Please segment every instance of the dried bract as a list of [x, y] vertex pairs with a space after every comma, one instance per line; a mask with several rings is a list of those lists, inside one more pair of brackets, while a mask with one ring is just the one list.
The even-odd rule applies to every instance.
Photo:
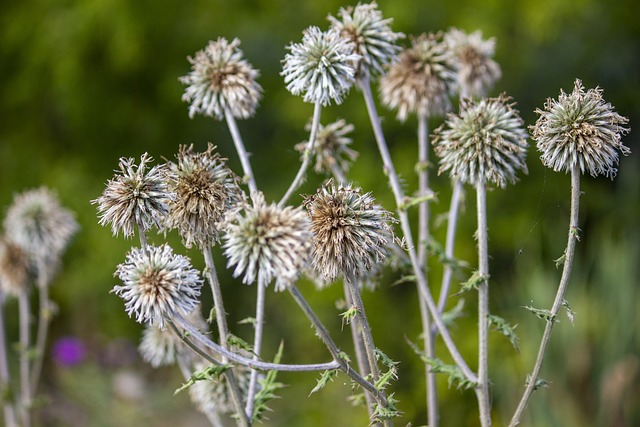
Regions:
[[28, 257], [20, 247], [3, 237], [0, 241], [0, 288], [3, 293], [17, 297], [27, 291], [31, 280], [30, 273], [30, 263]]

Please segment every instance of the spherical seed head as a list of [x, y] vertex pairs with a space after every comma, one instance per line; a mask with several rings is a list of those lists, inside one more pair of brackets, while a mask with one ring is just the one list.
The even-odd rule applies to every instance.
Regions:
[[199, 113], [222, 121], [227, 110], [233, 117], [246, 119], [253, 116], [261, 98], [262, 88], [255, 80], [260, 74], [243, 57], [243, 52], [238, 48], [240, 41], [236, 38], [230, 43], [224, 38], [219, 38], [215, 41], [210, 41], [206, 48], [197, 52], [195, 58], [189, 57], [189, 61], [192, 65], [192, 71], [178, 80], [187, 86], [182, 98], [186, 102], [190, 102], [189, 113], [190, 118]]
[[225, 217], [239, 207], [239, 203], [243, 200], [243, 194], [240, 189], [238, 177], [226, 166], [226, 160], [213, 150], [217, 148], [209, 143], [207, 150], [203, 152], [195, 152], [192, 146], [181, 146], [174, 162], [167, 163], [166, 176], [169, 188], [173, 195], [172, 199], [169, 203], [169, 212], [164, 225], [170, 229], [177, 229], [187, 247], [191, 247], [194, 243], [201, 247], [212, 244], [218, 241]]
[[531, 129], [533, 137], [541, 154], [541, 159], [544, 165], [556, 171], [570, 172], [574, 166], [579, 166], [582, 173], [586, 171], [594, 177], [601, 174], [613, 179], [617, 172], [616, 166], [619, 161], [618, 151], [625, 155], [630, 154], [630, 149], [622, 144], [621, 137], [630, 131], [626, 126], [628, 119], [615, 112], [613, 105], [604, 101], [601, 88], [585, 90], [580, 80], [576, 79], [573, 92], [568, 95], [561, 90], [558, 100], [548, 99], [543, 110], [537, 109], [538, 119]]
[[475, 102], [467, 99], [462, 101], [460, 114], [448, 114], [443, 125], [436, 129], [434, 142], [436, 155], [441, 158], [439, 172], [449, 171], [451, 177], [465, 183], [473, 184], [490, 182], [504, 189], [507, 182], [517, 181], [516, 172], [520, 170], [527, 172], [525, 161], [527, 145], [527, 135], [522, 121], [509, 98], [503, 95], [498, 98], [485, 99]]
[[381, 74], [384, 66], [392, 61], [401, 48], [394, 43], [399, 39], [403, 38], [405, 34], [392, 32], [390, 26], [393, 19], [384, 19], [375, 1], [369, 4], [358, 4], [355, 8], [349, 7], [340, 9], [339, 14], [340, 20], [330, 15], [328, 19], [335, 30], [339, 31], [340, 35], [354, 44], [354, 52], [362, 57], [357, 63], [356, 72], [357, 78], [366, 78], [372, 75]]
[[354, 53], [355, 46], [352, 42], [340, 36], [339, 32], [333, 28], [323, 33], [318, 27], [309, 27], [303, 33], [302, 43], [292, 43], [286, 48], [291, 52], [285, 55], [282, 73], [288, 90], [295, 95], [304, 94], [304, 102], [320, 103], [324, 106], [330, 104], [333, 99], [339, 105], [342, 101], [342, 97], [349, 91], [355, 80], [355, 71], [354, 64], [360, 59], [360, 55]]
[[68, 210], [62, 207], [57, 196], [49, 189], [42, 187], [16, 195], [10, 207], [8, 208], [4, 222], [6, 237], [12, 242], [23, 250], [33, 263], [44, 262], [45, 266], [57, 263], [63, 251], [79, 227], [72, 213]]
[[235, 266], [233, 277], [243, 276], [243, 283], [250, 284], [257, 280], [259, 286], [266, 286], [271, 280], [276, 280], [275, 291], [284, 290], [295, 281], [306, 265], [310, 254], [312, 238], [307, 215], [301, 208], [286, 207], [280, 208], [276, 204], [266, 205], [262, 193], [254, 195], [254, 205], [246, 207], [243, 214], [239, 214], [231, 220], [226, 232], [224, 245], [229, 267]]
[[444, 36], [444, 40], [453, 55], [453, 62], [457, 70], [460, 91], [463, 97], [484, 97], [502, 75], [500, 67], [492, 58], [495, 51], [495, 39], [491, 38], [487, 40], [483, 39], [481, 31], [476, 31], [470, 34], [452, 27]]
[[[351, 133], [354, 129], [353, 124], [347, 124], [345, 120], [341, 119], [326, 126], [319, 125], [317, 135], [312, 154], [315, 156], [315, 161], [314, 170], [318, 173], [325, 173], [330, 174], [336, 170], [343, 175], [348, 172], [350, 165], [357, 157], [359, 154], [348, 146], [353, 142], [347, 135]], [[295, 149], [304, 155], [308, 142], [307, 140], [295, 145]], [[307, 125], [307, 130], [310, 130], [310, 125]]]
[[91, 201], [92, 204], [98, 204], [99, 225], [111, 224], [112, 232], [116, 237], [121, 231], [127, 239], [132, 237], [139, 226], [144, 233], [155, 226], [160, 228], [163, 220], [168, 212], [168, 203], [171, 198], [165, 180], [162, 166], [155, 166], [147, 171], [147, 166], [153, 159], [146, 153], [141, 156], [140, 162], [137, 166], [133, 158], [120, 158], [119, 165], [121, 171], [116, 171], [114, 178], [108, 181], [105, 189], [101, 197]]
[[170, 246], [165, 244], [159, 247], [149, 246], [145, 249], [133, 248], [127, 255], [125, 262], [118, 266], [115, 275], [123, 282], [123, 286], [114, 286], [113, 292], [125, 301], [125, 309], [130, 317], [134, 314], [138, 323], [148, 323], [164, 329], [165, 318], [172, 318], [175, 314], [188, 315], [198, 306], [202, 281], [198, 271], [193, 269], [188, 258], [174, 253]]
[[312, 268], [325, 284], [330, 284], [340, 277], [345, 277], [350, 280], [366, 277], [387, 256], [388, 244], [392, 241], [391, 214], [375, 203], [370, 193], [361, 194], [361, 189], [348, 186], [336, 186], [330, 181], [313, 195], [306, 197], [304, 204], [310, 218], [313, 235]]
[[440, 116], [451, 109], [451, 104], [449, 98], [453, 93], [456, 79], [456, 75], [450, 63], [450, 53], [443, 42], [440, 34], [423, 34], [412, 40], [411, 47], [401, 52], [398, 57], [397, 61], [390, 66], [387, 74], [380, 79], [380, 94], [383, 103], [389, 108], [398, 110], [397, 117], [399, 121], [405, 121], [410, 113], [415, 113], [428, 116]]
[[[233, 414], [236, 410], [231, 396], [228, 389], [226, 377], [222, 376], [219, 378], [213, 378], [197, 381], [189, 388], [189, 394], [192, 401], [200, 412], [207, 414], [211, 413], [226, 414]], [[231, 368], [235, 376], [241, 396], [246, 396], [249, 390], [251, 370], [241, 365], [238, 365]], [[195, 373], [206, 369], [207, 365], [198, 362], [195, 366]]]
[[20, 247], [3, 237], [0, 241], [0, 290], [7, 295], [18, 296], [26, 292], [28, 288], [31, 279], [30, 274], [30, 263], [28, 257]]

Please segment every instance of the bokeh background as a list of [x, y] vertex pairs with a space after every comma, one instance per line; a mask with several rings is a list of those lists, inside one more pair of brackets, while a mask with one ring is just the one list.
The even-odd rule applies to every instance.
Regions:
[[[191, 407], [186, 394], [172, 395], [182, 381], [176, 369], [152, 370], [135, 353], [141, 327], [125, 315], [121, 300], [109, 292], [116, 280], [112, 274], [134, 242], [112, 237], [109, 229], [100, 227], [90, 200], [99, 196], [122, 156], [138, 157], [146, 151], [156, 159], [172, 159], [180, 144], [217, 144], [236, 172], [241, 171], [226, 125], [201, 116], [189, 120], [178, 77], [190, 71], [186, 57], [218, 37], [239, 38], [247, 58], [260, 72], [265, 97], [255, 117], [240, 123], [259, 186], [272, 201], [282, 196], [300, 163], [292, 146], [308, 137], [304, 129], [313, 107], [288, 93], [279, 74], [287, 43], [300, 40], [303, 29], [310, 25], [327, 26], [326, 16], [349, 4], [334, 0], [179, 1], [161, 0], [28, 0], [0, 3], [0, 205], [5, 209], [16, 192], [44, 185], [56, 190], [64, 205], [73, 210], [82, 228], [71, 246], [51, 294], [60, 309], [52, 324], [51, 345], [66, 336], [79, 340], [86, 350], [82, 363], [65, 367], [49, 355], [46, 359], [38, 424], [50, 426], [207, 426], [204, 418]], [[581, 78], [587, 88], [599, 86], [618, 112], [630, 118], [631, 133], [623, 140], [633, 153], [621, 161], [617, 179], [584, 177], [581, 217], [582, 237], [567, 298], [577, 316], [573, 327], [564, 316], [555, 331], [542, 374], [551, 386], [533, 395], [523, 426], [640, 426], [639, 208], [640, 170], [638, 139], [640, 80], [640, 3], [633, 0], [439, 1], [379, 0], [384, 15], [394, 18], [393, 30], [415, 35], [455, 27], [497, 38], [495, 58], [504, 73], [493, 92], [511, 94], [527, 124], [532, 124], [545, 99], [572, 90], [574, 78]], [[490, 366], [496, 426], [506, 425], [519, 397], [544, 325], [521, 306], [549, 307], [560, 275], [553, 262], [564, 250], [568, 219], [569, 177], [543, 168], [533, 146], [528, 157], [529, 174], [516, 185], [488, 194], [491, 262], [491, 311], [518, 325], [520, 354], [503, 337], [492, 333]], [[392, 387], [403, 415], [396, 425], [426, 425], [423, 365], [404, 340], [419, 340], [418, 302], [413, 284], [390, 286], [400, 274], [387, 271], [381, 289], [364, 297], [377, 345], [400, 364], [400, 378]], [[273, 403], [266, 426], [338, 426], [367, 425], [366, 412], [348, 403], [350, 387], [342, 375], [321, 392], [307, 397], [319, 374], [283, 375], [278, 378], [287, 385]], [[269, 359], [283, 340], [286, 362], [324, 361], [329, 357], [288, 295], [269, 292], [264, 356]], [[395, 208], [382, 171], [360, 93], [354, 90], [344, 104], [323, 110], [323, 124], [340, 117], [356, 125], [353, 147], [361, 154], [350, 175], [354, 182], [373, 194], [389, 211]], [[380, 107], [392, 155], [410, 193], [415, 190], [416, 120], [398, 124], [393, 113]], [[236, 322], [252, 314], [256, 290], [232, 279], [217, 248], [216, 255], [233, 333], [250, 340], [251, 327]], [[475, 426], [478, 418], [474, 393], [447, 388], [446, 378], [439, 379], [442, 426]], [[335, 302], [340, 298], [340, 285], [318, 293], [304, 280], [299, 286], [346, 350], [350, 351], [349, 329], [342, 330]], [[457, 255], [474, 266], [475, 195], [470, 191], [460, 226]], [[470, 361], [475, 359], [474, 295], [465, 295], [466, 314], [451, 331]], [[451, 188], [445, 176], [432, 182], [440, 200], [431, 206], [436, 216], [447, 212]], [[8, 337], [15, 341], [17, 328], [15, 301], [6, 302]], [[312, 193], [323, 178], [312, 173], [300, 193]], [[199, 268], [203, 264], [199, 253], [181, 248]], [[441, 271], [433, 257], [431, 281], [439, 284]], [[434, 231], [436, 239], [444, 239], [442, 226]], [[167, 239], [179, 248], [179, 240], [171, 234]], [[163, 236], [153, 234], [150, 240], [161, 243]], [[441, 344], [439, 356], [449, 359]]]

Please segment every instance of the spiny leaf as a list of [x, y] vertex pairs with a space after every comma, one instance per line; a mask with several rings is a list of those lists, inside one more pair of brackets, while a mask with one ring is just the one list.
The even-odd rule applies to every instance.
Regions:
[[575, 314], [576, 314], [571, 308], [566, 300], [563, 300], [563, 306], [566, 310], [566, 314], [572, 326], [574, 326]]
[[203, 369], [192, 374], [188, 381], [179, 388], [174, 391], [174, 395], [190, 387], [199, 381], [203, 381], [213, 379], [218, 379], [233, 365], [227, 364], [217, 365], [211, 364]]
[[[254, 421], [263, 421], [265, 413], [271, 409], [267, 405], [268, 402], [278, 397], [275, 393], [277, 390], [283, 388], [284, 384], [276, 381], [278, 371], [274, 370], [271, 370], [262, 378], [258, 380], [261, 387], [255, 396], [253, 418]], [[281, 342], [273, 361], [275, 363], [279, 363], [281, 359], [283, 351], [283, 343]]]
[[345, 312], [341, 313], [342, 319], [342, 324], [349, 324], [354, 317], [358, 315], [358, 311], [357, 307], [353, 306], [350, 306]]
[[320, 378], [317, 382], [317, 385], [313, 388], [309, 394], [309, 396], [317, 392], [323, 388], [338, 375], [338, 371], [336, 370], [328, 370], [323, 372]]
[[364, 406], [366, 403], [365, 393], [356, 393], [348, 397], [348, 399], [351, 402], [352, 406]]
[[437, 257], [439, 262], [444, 265], [451, 267], [455, 271], [459, 271], [469, 267], [468, 263], [453, 257], [448, 257], [444, 248], [438, 241], [431, 237], [430, 237], [426, 243], [427, 251], [432, 255]]
[[434, 373], [443, 373], [448, 375], [448, 383], [450, 388], [453, 384], [458, 389], [472, 389], [477, 387], [477, 383], [469, 380], [458, 366], [445, 364], [440, 359], [428, 357], [416, 344], [405, 338], [405, 339], [409, 345], [420, 358], [430, 367], [430, 371]]
[[580, 241], [580, 228], [576, 227], [571, 227], [570, 230], [570, 234], [577, 240], [575, 241]]
[[375, 388], [380, 391], [384, 390], [392, 381], [397, 379], [397, 367], [392, 366], [388, 371], [380, 375], [379, 379], [374, 384]]
[[230, 347], [234, 347], [242, 349], [247, 351], [253, 353], [253, 349], [251, 345], [241, 338], [235, 335], [231, 334], [229, 334], [227, 338], [227, 342]]
[[397, 410], [396, 405], [399, 402], [394, 397], [393, 393], [387, 397], [387, 405], [383, 406], [378, 403], [374, 404], [374, 410], [372, 424], [383, 421], [384, 420], [388, 420], [401, 415], [401, 412]]
[[541, 319], [542, 319], [548, 322], [554, 322], [556, 321], [556, 317], [550, 310], [544, 309], [540, 309], [530, 306], [524, 306], [523, 308], [527, 309]]
[[562, 265], [564, 264], [566, 258], [566, 254], [564, 252], [563, 255], [560, 257], [554, 260], [556, 268], [558, 268]]
[[404, 201], [398, 207], [399, 210], [407, 210], [412, 207], [416, 206], [424, 202], [436, 200], [436, 193], [432, 193], [422, 196], [410, 197], [405, 197]]
[[488, 319], [491, 325], [493, 325], [494, 329], [507, 337], [515, 349], [515, 350], [519, 352], [519, 340], [515, 332], [517, 325], [513, 326], [508, 323], [502, 318], [498, 316], [489, 314]]
[[[548, 381], [544, 379], [539, 377], [535, 382], [534, 389], [534, 391], [544, 387], [546, 388], [550, 386]], [[526, 379], [526, 385], [530, 384], [531, 378], [530, 373]]]
[[399, 362], [393, 360], [389, 357], [382, 351], [378, 348], [374, 348], [374, 352], [376, 359], [382, 363], [386, 366], [390, 368], [397, 366]]
[[454, 295], [459, 295], [467, 292], [471, 290], [477, 290], [479, 286], [487, 281], [489, 277], [481, 274], [476, 270], [467, 281], [463, 283], [459, 292]]

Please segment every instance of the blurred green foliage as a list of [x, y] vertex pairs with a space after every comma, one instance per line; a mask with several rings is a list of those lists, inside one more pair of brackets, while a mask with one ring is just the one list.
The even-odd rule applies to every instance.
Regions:
[[[287, 43], [300, 40], [302, 30], [309, 25], [327, 26], [325, 16], [347, 5], [336, 0], [287, 2], [283, 0], [225, 1], [26, 0], [0, 3], [0, 205], [7, 206], [15, 192], [42, 185], [55, 189], [65, 205], [75, 211], [82, 228], [66, 257], [65, 266], [51, 293], [61, 310], [53, 323], [53, 336], [75, 335], [87, 342], [96, 366], [61, 373], [47, 360], [46, 387], [54, 396], [62, 394], [89, 417], [107, 417], [102, 426], [129, 425], [95, 402], [114, 393], [105, 381], [113, 374], [100, 360], [111, 343], [124, 337], [135, 345], [140, 329], [123, 311], [122, 301], [108, 292], [115, 283], [112, 273], [134, 241], [112, 238], [109, 229], [98, 226], [95, 209], [88, 201], [99, 196], [121, 156], [139, 156], [146, 151], [158, 160], [173, 158], [179, 144], [215, 142], [237, 172], [241, 170], [225, 125], [204, 117], [188, 118], [178, 77], [190, 71], [186, 57], [219, 36], [240, 38], [246, 57], [260, 72], [265, 97], [255, 118], [240, 123], [259, 186], [271, 200], [281, 197], [299, 164], [293, 145], [307, 137], [304, 127], [313, 108], [285, 91], [279, 72]], [[522, 425], [541, 426], [631, 426], [640, 424], [640, 331], [639, 264], [640, 165], [637, 153], [637, 131], [623, 140], [635, 153], [622, 159], [617, 180], [584, 178], [581, 218], [582, 238], [567, 299], [576, 313], [575, 327], [564, 316], [554, 335], [542, 375], [552, 386], [535, 394]], [[433, 1], [379, 0], [384, 16], [394, 17], [394, 30], [410, 34], [443, 30], [453, 26], [497, 38], [496, 58], [504, 74], [493, 93], [506, 92], [514, 98], [527, 124], [535, 122], [534, 110], [581, 78], [587, 88], [599, 85], [620, 114], [629, 117], [632, 130], [640, 121], [640, 26], [636, 25], [640, 9], [638, 1], [472, 0]], [[542, 168], [533, 146], [528, 161], [530, 172], [516, 185], [489, 193], [492, 312], [519, 326], [520, 354], [499, 334], [492, 334], [490, 369], [497, 427], [508, 421], [534, 357], [544, 324], [521, 307], [549, 307], [559, 274], [552, 261], [563, 253], [568, 219], [569, 178]], [[399, 277], [388, 271], [383, 288], [364, 297], [377, 345], [402, 365], [395, 391], [404, 415], [397, 425], [426, 423], [423, 365], [403, 339], [417, 341], [420, 327], [415, 290], [411, 284], [387, 286]], [[321, 392], [306, 398], [320, 374], [283, 374], [279, 377], [287, 384], [266, 425], [290, 426], [367, 425], [365, 410], [348, 407], [349, 386], [342, 375]], [[273, 355], [281, 339], [285, 341], [284, 362], [316, 362], [330, 359], [287, 294], [268, 294], [265, 358]], [[344, 104], [323, 111], [323, 123], [341, 117], [355, 124], [354, 146], [361, 154], [351, 173], [355, 182], [375, 195], [390, 211], [394, 209], [359, 92], [354, 89]], [[415, 191], [416, 123], [396, 124], [393, 113], [380, 108], [392, 154], [409, 192]], [[217, 250], [218, 263], [233, 332], [249, 339], [251, 327], [235, 323], [253, 314], [254, 290], [231, 279]], [[476, 400], [472, 393], [447, 389], [445, 377], [439, 383], [443, 425], [477, 426]], [[339, 285], [318, 293], [306, 282], [300, 286], [343, 347], [350, 350], [349, 331], [342, 331], [335, 302], [342, 292]], [[457, 256], [475, 265], [473, 191], [469, 193], [459, 233]], [[464, 297], [468, 313], [451, 332], [471, 361], [475, 356], [474, 295]], [[446, 176], [432, 180], [440, 201], [432, 206], [436, 216], [448, 210], [450, 187]], [[180, 380], [163, 372], [166, 394], [156, 390], [154, 404], [162, 408]], [[310, 194], [323, 178], [312, 174], [300, 192]], [[159, 417], [142, 419], [157, 426], [166, 411], [147, 409]], [[433, 258], [432, 282], [439, 283], [441, 270]], [[199, 268], [203, 264], [198, 252], [186, 251]], [[53, 417], [46, 425], [67, 425]], [[435, 229], [436, 238], [443, 239], [443, 227]], [[441, 345], [439, 356], [448, 358]], [[176, 235], [168, 238], [178, 247]], [[17, 322], [7, 319], [10, 330]]]

